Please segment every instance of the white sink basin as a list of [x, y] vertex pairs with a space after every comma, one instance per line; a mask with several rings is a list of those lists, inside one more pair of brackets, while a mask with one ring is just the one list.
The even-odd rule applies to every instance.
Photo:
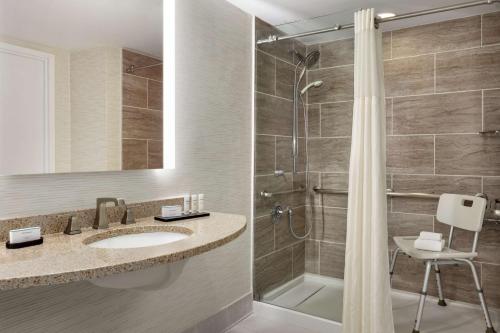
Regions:
[[87, 245], [94, 248], [113, 249], [119, 249], [138, 248], [155, 246], [168, 244], [171, 243], [188, 238], [188, 234], [176, 232], [156, 231], [151, 232], [145, 232], [121, 235], [108, 238], [89, 243]]

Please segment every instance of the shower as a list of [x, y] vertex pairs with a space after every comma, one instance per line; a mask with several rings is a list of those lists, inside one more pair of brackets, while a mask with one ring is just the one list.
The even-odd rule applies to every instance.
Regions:
[[[305, 56], [296, 51], [294, 53], [299, 60], [295, 68], [294, 94], [293, 105], [293, 137], [292, 142], [293, 174], [297, 174], [297, 160], [299, 155], [298, 150], [298, 140], [299, 126], [298, 122], [299, 112], [299, 99], [303, 109], [305, 146], [305, 188], [306, 194], [308, 187], [308, 149], [307, 145], [308, 139], [308, 115], [306, 106], [304, 102], [303, 97], [311, 88], [318, 88], [323, 85], [323, 81], [315, 81], [306, 85], [302, 90], [301, 87], [302, 78], [303, 79], [307, 69], [309, 69], [317, 63], [320, 57], [320, 52], [316, 50], [309, 53]], [[289, 230], [293, 237], [300, 240], [304, 239], [309, 236], [312, 229], [312, 225], [307, 227], [303, 236], [298, 235], [295, 231], [293, 225], [293, 212], [291, 208], [288, 209]], [[298, 70], [302, 69], [297, 79]]]

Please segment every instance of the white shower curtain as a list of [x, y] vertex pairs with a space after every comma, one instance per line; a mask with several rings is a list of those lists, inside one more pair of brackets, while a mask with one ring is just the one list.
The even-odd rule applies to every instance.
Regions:
[[343, 316], [343, 333], [394, 333], [394, 328], [390, 292], [387, 223], [386, 174], [386, 146], [385, 96], [383, 76], [383, 65], [381, 33], [374, 25], [374, 9], [366, 9], [355, 12], [355, 47], [353, 124], [350, 163], [346, 250], [345, 257]]

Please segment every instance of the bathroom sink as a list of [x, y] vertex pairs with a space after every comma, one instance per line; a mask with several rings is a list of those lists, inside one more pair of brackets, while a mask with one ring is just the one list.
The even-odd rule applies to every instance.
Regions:
[[95, 235], [84, 240], [84, 243], [90, 247], [105, 249], [125, 249], [149, 247], [168, 244], [188, 238], [192, 233], [192, 231], [186, 228], [177, 227], [175, 228], [169, 228], [154, 227], [144, 229], [146, 228], [134, 229], [136, 228], [118, 229]]

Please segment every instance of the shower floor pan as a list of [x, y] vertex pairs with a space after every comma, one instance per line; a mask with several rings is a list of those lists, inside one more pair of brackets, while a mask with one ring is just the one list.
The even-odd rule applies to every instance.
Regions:
[[[335, 322], [342, 322], [343, 280], [307, 273], [263, 295], [262, 302]], [[471, 304], [447, 300], [448, 306], [444, 307], [437, 306], [437, 299], [429, 296], [426, 302], [421, 330], [422, 333], [462, 333], [483, 332], [485, 328], [484, 320], [479, 306]], [[392, 294], [394, 318], [396, 333], [407, 333], [412, 331], [418, 305], [419, 295], [408, 292], [393, 290]], [[498, 331], [500, 327], [500, 310], [490, 308], [491, 314], [494, 326]]]

